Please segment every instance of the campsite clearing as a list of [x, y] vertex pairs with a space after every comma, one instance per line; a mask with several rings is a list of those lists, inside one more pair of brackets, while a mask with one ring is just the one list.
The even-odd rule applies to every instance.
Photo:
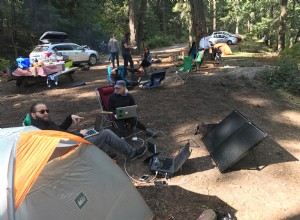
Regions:
[[[151, 89], [135, 89], [131, 91], [138, 105], [138, 113], [141, 120], [150, 128], [162, 132], [160, 137], [152, 140], [157, 146], [159, 151], [167, 155], [175, 155], [179, 148], [190, 140], [192, 152], [191, 156], [177, 176], [169, 180], [169, 185], [158, 187], [152, 183], [146, 184], [135, 184], [141, 194], [153, 212], [162, 217], [171, 216], [179, 220], [195, 220], [203, 210], [212, 208], [222, 213], [228, 213], [240, 220], [251, 220], [255, 219], [264, 220], [285, 220], [300, 219], [300, 150], [300, 102], [298, 97], [286, 97], [283, 92], [276, 91], [264, 84], [261, 78], [261, 73], [268, 68], [272, 54], [243, 51], [236, 53], [232, 56], [225, 57], [221, 63], [205, 62], [200, 71], [194, 74], [183, 84], [168, 75], [162, 87]], [[72, 83], [67, 81], [52, 89], [48, 89], [43, 85], [38, 85], [26, 88], [19, 88], [15, 86], [14, 81], [6, 82], [5, 78], [1, 76], [0, 89], [1, 93], [0, 102], [0, 128], [20, 126], [33, 101], [44, 100], [50, 109], [53, 121], [60, 123], [70, 112], [83, 116], [84, 120], [79, 128], [71, 127], [75, 130], [89, 126], [94, 122], [96, 114], [100, 111], [94, 89], [102, 85], [106, 85], [106, 67], [109, 63], [92, 67], [89, 71], [77, 71], [75, 75], [75, 83], [85, 82], [84, 86], [72, 87]], [[194, 135], [194, 130], [199, 122], [214, 123], [219, 122], [235, 109], [238, 110], [265, 132], [269, 136], [255, 148], [254, 152], [261, 171], [255, 170], [249, 154], [236, 164], [227, 173], [220, 173], [210, 156], [199, 135]], [[149, 174], [149, 166], [144, 164], [142, 158], [126, 164], [126, 170], [136, 180], [144, 174]], [[181, 45], [153, 51], [159, 56], [167, 58], [188, 45]], [[169, 62], [154, 64], [155, 68], [166, 68], [173, 64]], [[124, 170], [124, 159], [120, 156], [116, 163]], [[140, 142], [129, 141], [138, 148]], [[144, 139], [148, 138], [140, 133], [139, 136]]]

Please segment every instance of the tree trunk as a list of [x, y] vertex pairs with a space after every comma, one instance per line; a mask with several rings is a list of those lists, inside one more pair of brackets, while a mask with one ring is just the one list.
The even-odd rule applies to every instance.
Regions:
[[137, 19], [136, 17], [137, 22], [136, 29], [136, 45], [137, 45], [139, 49], [138, 48], [139, 53], [141, 48], [142, 48], [142, 39], [144, 35], [144, 22], [145, 14], [144, 12], [147, 5], [147, 0], [141, 0], [140, 3], [140, 7], [137, 14], [136, 13]]
[[193, 9], [194, 10], [191, 10], [192, 17], [191, 15], [192, 25], [194, 29], [194, 38], [198, 44], [200, 40], [200, 39], [206, 35], [206, 22], [204, 12], [204, 5], [203, 0], [190, 0], [191, 9], [192, 7]]
[[18, 52], [16, 42], [16, 28], [15, 13], [16, 13], [15, 8], [15, 0], [12, 0], [10, 4], [12, 5], [10, 5], [11, 13], [11, 17], [10, 32], [10, 36], [12, 44], [12, 45], [14, 49], [15, 58], [19, 57], [18, 56]]
[[217, 29], [217, 5], [216, 0], [213, 0], [213, 31], [216, 31]]
[[282, 0], [281, 3], [281, 9], [280, 20], [280, 24], [278, 36], [278, 48], [277, 48], [279, 52], [283, 50], [284, 50], [285, 46], [285, 34], [286, 26], [287, 8], [287, 0]]
[[161, 9], [162, 13], [162, 27], [163, 37], [166, 38], [167, 36], [167, 21], [166, 12], [165, 1], [162, 1]]
[[135, 19], [135, 10], [136, 12], [135, 8], [136, 2], [135, 0], [129, 0], [129, 28], [131, 35], [130, 33], [130, 37], [131, 43], [135, 43], [136, 41], [136, 36]]

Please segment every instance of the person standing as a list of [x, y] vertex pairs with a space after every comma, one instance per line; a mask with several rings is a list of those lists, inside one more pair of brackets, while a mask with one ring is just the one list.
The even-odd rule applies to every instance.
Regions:
[[110, 55], [111, 60], [113, 68], [115, 68], [115, 60], [116, 58], [117, 67], [119, 67], [119, 44], [116, 38], [115, 39], [115, 35], [114, 33], [108, 44], [108, 48]]
[[130, 50], [130, 49], [135, 47], [133, 46], [135, 45], [129, 44], [130, 32], [127, 32], [124, 36], [121, 42], [122, 55], [124, 60], [124, 70], [126, 74], [127, 72], [128, 61], [130, 64], [130, 68], [132, 69], [134, 68], [134, 64], [132, 58]]

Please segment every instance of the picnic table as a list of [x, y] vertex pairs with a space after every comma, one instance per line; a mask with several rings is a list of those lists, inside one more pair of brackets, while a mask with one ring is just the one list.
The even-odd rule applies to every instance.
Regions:
[[57, 85], [58, 84], [58, 80], [60, 76], [65, 75], [71, 80], [69, 81], [74, 81], [73, 75], [78, 68], [79, 67], [74, 67], [66, 68], [65, 69], [64, 64], [50, 64], [48, 65], [35, 67], [23, 68], [17, 68], [12, 74], [16, 80], [16, 85], [19, 86], [26, 86], [28, 85], [30, 81], [46, 81], [46, 85], [50, 88], [54, 85], [53, 84]]

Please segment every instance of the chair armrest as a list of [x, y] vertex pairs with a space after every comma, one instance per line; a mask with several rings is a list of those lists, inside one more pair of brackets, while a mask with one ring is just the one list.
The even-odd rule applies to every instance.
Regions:
[[101, 110], [100, 115], [112, 115], [113, 113], [114, 112], [106, 111], [102, 111]]

